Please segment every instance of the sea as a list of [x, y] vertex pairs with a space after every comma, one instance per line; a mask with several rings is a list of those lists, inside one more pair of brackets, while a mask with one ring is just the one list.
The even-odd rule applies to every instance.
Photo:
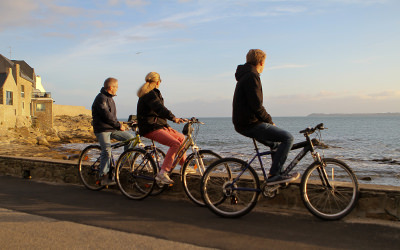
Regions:
[[[364, 115], [356, 115], [352, 116], [317, 116], [295, 117], [273, 117], [274, 123], [279, 127], [291, 132], [295, 139], [295, 143], [305, 141], [304, 136], [298, 132], [308, 127], [313, 127], [322, 122], [327, 130], [322, 130], [320, 135], [313, 134], [318, 139], [323, 142], [325, 146], [316, 150], [325, 157], [336, 158], [345, 162], [353, 169], [360, 183], [382, 185], [400, 186], [400, 115]], [[198, 146], [202, 149], [210, 149], [224, 157], [235, 157], [247, 161], [251, 159], [255, 152], [252, 140], [239, 134], [235, 131], [230, 117], [220, 118], [197, 118], [204, 123], [195, 128], [195, 139]], [[299, 162], [295, 169], [301, 173], [312, 163], [312, 158], [309, 154]], [[295, 150], [290, 152], [285, 166], [298, 154], [299, 150]], [[64, 146], [69, 148], [82, 149], [87, 145], [83, 144], [69, 144]], [[181, 131], [184, 125], [170, 123], [175, 130]], [[272, 163], [267, 156], [264, 160], [267, 171]], [[259, 162], [255, 161], [252, 166], [260, 171]], [[260, 149], [267, 150], [265, 146], [259, 144]], [[145, 145], [150, 142], [148, 140], [144, 140]], [[168, 149], [161, 146], [164, 151]]]

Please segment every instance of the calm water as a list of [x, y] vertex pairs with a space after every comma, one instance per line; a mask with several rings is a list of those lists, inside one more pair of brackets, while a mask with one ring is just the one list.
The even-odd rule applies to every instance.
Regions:
[[[277, 117], [273, 119], [276, 125], [291, 132], [295, 138], [295, 143], [304, 140], [304, 136], [298, 132], [304, 128], [314, 126], [322, 122], [328, 129], [322, 131], [322, 141], [330, 147], [317, 150], [327, 157], [333, 157], [338, 158], [346, 162], [355, 172], [361, 183], [400, 186], [400, 116], [389, 116], [359, 117]], [[231, 156], [247, 160], [254, 154], [254, 147], [251, 139], [245, 137], [235, 132], [230, 118], [201, 118], [199, 119], [206, 124], [200, 126], [196, 139], [198, 146], [203, 149], [210, 149], [226, 157]], [[296, 168], [302, 173], [305, 167], [309, 165], [312, 161], [311, 156], [307, 156], [300, 162]], [[182, 131], [183, 125], [171, 124], [178, 131]], [[288, 162], [300, 151], [296, 150], [289, 155]], [[365, 181], [361, 179], [365, 177], [371, 177], [372, 181]], [[83, 148], [85, 145], [68, 145], [70, 146]], [[270, 164], [269, 158], [266, 163]], [[263, 150], [266, 147], [260, 146]], [[253, 162], [254, 167], [258, 166]]]

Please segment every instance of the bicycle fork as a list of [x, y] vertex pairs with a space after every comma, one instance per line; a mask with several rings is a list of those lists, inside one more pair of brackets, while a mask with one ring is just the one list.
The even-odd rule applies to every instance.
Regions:
[[199, 152], [199, 147], [196, 145], [192, 145], [192, 150], [194, 153], [195, 160], [195, 164], [193, 168], [196, 170], [198, 169], [200, 173], [200, 174], [202, 177], [205, 171], [205, 167], [203, 159]]
[[[329, 180], [328, 175], [326, 171], [326, 165], [322, 158], [318, 152], [313, 152], [312, 155], [313, 159], [314, 157], [315, 162], [318, 162], [319, 166], [317, 169], [318, 174], [321, 180], [323, 186], [330, 188], [332, 188], [332, 187]], [[332, 168], [332, 181], [334, 178], [334, 171]]]

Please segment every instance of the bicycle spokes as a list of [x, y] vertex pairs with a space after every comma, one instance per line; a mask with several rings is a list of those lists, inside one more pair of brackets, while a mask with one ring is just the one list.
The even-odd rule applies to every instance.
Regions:
[[359, 189], [357, 179], [353, 172], [345, 163], [335, 159], [324, 159], [324, 166], [318, 163], [312, 164], [305, 172], [303, 176], [301, 186], [302, 198], [304, 203], [311, 213], [320, 218], [328, 220], [334, 220], [342, 218], [352, 211], [357, 202], [359, 194]]
[[142, 199], [148, 196], [151, 192], [153, 188], [155, 182], [154, 177], [157, 172], [157, 169], [153, 160], [149, 154], [145, 150], [137, 149], [133, 149], [124, 152], [121, 156], [119, 161], [117, 165], [117, 183], [122, 193], [129, 198], [134, 199]]

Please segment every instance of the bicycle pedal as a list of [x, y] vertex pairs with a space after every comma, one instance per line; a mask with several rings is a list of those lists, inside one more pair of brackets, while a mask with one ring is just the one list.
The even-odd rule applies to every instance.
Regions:
[[231, 204], [234, 205], [238, 204], [238, 200], [236, 196], [232, 196], [231, 199]]

